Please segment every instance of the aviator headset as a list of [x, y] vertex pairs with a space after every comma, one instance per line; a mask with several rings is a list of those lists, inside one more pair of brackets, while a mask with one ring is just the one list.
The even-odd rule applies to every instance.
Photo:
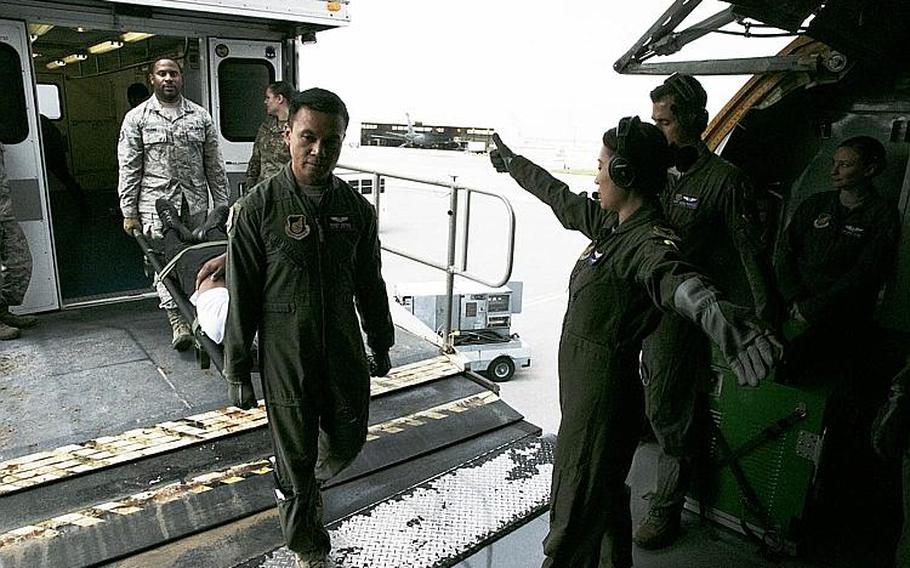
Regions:
[[621, 119], [616, 131], [617, 139], [617, 146], [615, 154], [611, 159], [608, 165], [608, 172], [614, 184], [623, 189], [629, 189], [635, 181], [637, 176], [633, 163], [627, 158], [629, 149], [629, 137], [633, 128], [637, 128], [640, 124], [640, 120], [637, 115], [632, 117], [625, 117]]
[[708, 114], [705, 108], [706, 96], [704, 90], [694, 77], [678, 73], [674, 73], [664, 81], [664, 85], [671, 90], [674, 96], [675, 107], [674, 112], [682, 126], [688, 131], [695, 129], [702, 131], [707, 124]]

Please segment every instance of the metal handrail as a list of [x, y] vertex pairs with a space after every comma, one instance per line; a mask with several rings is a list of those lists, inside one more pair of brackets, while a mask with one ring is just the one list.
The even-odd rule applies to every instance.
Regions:
[[[446, 309], [445, 326], [443, 339], [444, 349], [451, 352], [453, 348], [452, 321], [454, 286], [454, 279], [456, 275], [487, 286], [497, 288], [506, 284], [511, 277], [514, 260], [515, 236], [515, 213], [508, 199], [499, 194], [458, 184], [456, 175], [449, 182], [398, 174], [338, 163], [337, 168], [345, 170], [369, 174], [373, 176], [373, 193], [378, 225], [380, 217], [381, 178], [388, 178], [447, 188], [449, 189], [450, 206], [448, 211], [449, 223], [447, 250], [447, 264], [440, 264], [433, 260], [409, 253], [405, 251], [384, 245], [380, 248], [393, 254], [446, 273]], [[502, 202], [506, 209], [508, 220], [508, 240], [505, 272], [499, 280], [489, 281], [480, 275], [467, 270], [468, 258], [468, 239], [470, 232], [471, 196], [475, 193], [490, 196]], [[462, 254], [460, 267], [455, 265], [458, 215], [459, 211], [458, 200], [458, 192], [465, 192], [463, 238], [461, 250]]]

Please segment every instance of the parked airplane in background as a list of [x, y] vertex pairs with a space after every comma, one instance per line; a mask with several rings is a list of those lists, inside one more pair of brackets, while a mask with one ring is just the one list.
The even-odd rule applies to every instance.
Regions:
[[457, 149], [459, 146], [458, 142], [448, 135], [436, 132], [434, 132], [434, 128], [420, 125], [416, 127], [412, 124], [409, 114], [406, 112], [407, 124], [407, 131], [402, 133], [396, 132], [385, 132], [381, 134], [371, 134], [371, 138], [378, 140], [400, 141], [399, 147], [425, 148], [428, 149]]

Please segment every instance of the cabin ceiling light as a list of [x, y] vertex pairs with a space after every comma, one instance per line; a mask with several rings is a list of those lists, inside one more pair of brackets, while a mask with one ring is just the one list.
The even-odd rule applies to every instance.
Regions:
[[85, 60], [87, 59], [87, 55], [83, 53], [77, 53], [66, 56], [62, 59], [66, 64], [70, 64]]
[[54, 26], [50, 24], [28, 24], [28, 32], [33, 43], [36, 40], [41, 36], [45, 34], [52, 29]]
[[125, 44], [121, 41], [117, 40], [111, 40], [109, 41], [105, 41], [86, 48], [89, 54], [96, 55], [105, 53], [119, 49]]
[[60, 68], [65, 67], [67, 63], [65, 61], [61, 60], [55, 60], [46, 64], [46, 68], [51, 70]]
[[82, 26], [79, 26], [75, 28], [75, 31], [79, 33], [84, 33], [90, 30], [87, 30], [89, 29]]
[[142, 32], [126, 32], [121, 35], [121, 38], [124, 42], [131, 43], [143, 40], [154, 36], [154, 34]]

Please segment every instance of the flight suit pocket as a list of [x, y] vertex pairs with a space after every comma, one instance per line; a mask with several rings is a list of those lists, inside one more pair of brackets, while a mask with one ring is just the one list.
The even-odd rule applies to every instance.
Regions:
[[290, 313], [294, 311], [294, 304], [287, 302], [263, 302], [263, 312], [274, 313]]
[[286, 334], [295, 327], [294, 318], [294, 305], [289, 302], [263, 302], [262, 309], [262, 326], [263, 332], [266, 336], [275, 335], [281, 336]]

